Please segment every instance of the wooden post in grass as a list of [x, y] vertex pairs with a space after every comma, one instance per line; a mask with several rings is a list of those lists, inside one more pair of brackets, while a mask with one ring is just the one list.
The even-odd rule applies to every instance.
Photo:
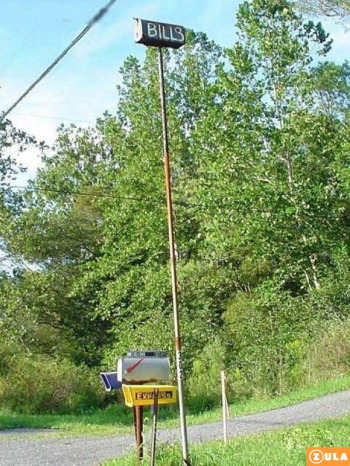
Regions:
[[135, 406], [133, 407], [134, 415], [135, 437], [136, 442], [137, 456], [137, 464], [140, 465], [143, 458], [143, 406]]
[[228, 406], [226, 394], [226, 381], [225, 372], [221, 370], [221, 381], [222, 401], [223, 422], [223, 433], [224, 443], [226, 446], [227, 442], [227, 422]]

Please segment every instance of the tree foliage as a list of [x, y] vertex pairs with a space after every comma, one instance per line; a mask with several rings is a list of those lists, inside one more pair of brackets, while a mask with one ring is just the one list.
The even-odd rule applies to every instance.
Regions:
[[[241, 3], [237, 17], [238, 40], [232, 48], [223, 50], [204, 35], [189, 32], [187, 46], [174, 52], [164, 51], [174, 205], [180, 306], [186, 372], [194, 368], [191, 380], [208, 361], [216, 368], [225, 363], [234, 370], [237, 386], [249, 379], [263, 391], [279, 391], [301, 378], [305, 343], [323, 319], [348, 318], [349, 295], [346, 286], [349, 251], [350, 180], [349, 173], [349, 64], [338, 65], [324, 60], [332, 42], [320, 23], [304, 22], [288, 1], [255, 0]], [[61, 128], [53, 157], [44, 156], [44, 166], [26, 191], [14, 200], [3, 237], [10, 254], [33, 266], [30, 271], [22, 269], [2, 281], [1, 294], [6, 295], [2, 324], [12, 329], [1, 347], [3, 354], [13, 355], [19, 347], [33, 353], [95, 365], [114, 364], [115, 355], [132, 348], [165, 348], [172, 354], [173, 341], [171, 292], [156, 50], [148, 49], [143, 61], [129, 56], [121, 70], [122, 81], [118, 88], [118, 109], [115, 115], [105, 114], [92, 129]], [[332, 286], [335, 276], [342, 285]], [[317, 52], [320, 61], [312, 61]]]
[[301, 10], [312, 14], [320, 15], [324, 15], [330, 17], [334, 17], [342, 19], [346, 21], [350, 18], [350, 4], [349, 0], [304, 0], [299, 2], [298, 2]]
[[34, 138], [15, 128], [9, 120], [1, 120], [0, 123], [0, 270], [8, 268], [5, 266], [11, 258], [8, 249], [8, 243], [5, 239], [8, 229], [10, 218], [16, 214], [16, 207], [18, 204], [18, 197], [12, 189], [10, 185], [18, 173], [25, 171], [24, 167], [18, 164], [17, 155], [25, 151], [28, 147], [32, 146], [35, 142]]

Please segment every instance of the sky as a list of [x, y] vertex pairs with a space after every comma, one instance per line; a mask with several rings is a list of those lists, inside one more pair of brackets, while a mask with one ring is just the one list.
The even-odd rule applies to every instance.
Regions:
[[[49, 144], [54, 142], [57, 128], [61, 123], [68, 124], [72, 123], [85, 127], [91, 125], [107, 110], [114, 114], [117, 103], [116, 85], [120, 82], [119, 70], [126, 58], [131, 55], [141, 58], [146, 54], [144, 46], [135, 44], [133, 35], [134, 17], [182, 25], [188, 28], [204, 32], [222, 46], [232, 46], [235, 40], [235, 15], [239, 4], [239, 0], [134, 0], [130, 2], [118, 0], [107, 14], [69, 53], [58, 65], [25, 99], [9, 116], [15, 125]], [[0, 37], [0, 112], [7, 110], [84, 28], [97, 11], [106, 4], [108, 0], [1, 0]], [[334, 40], [333, 48], [327, 59], [340, 63], [350, 57], [350, 32], [331, 21], [322, 20], [323, 24]], [[20, 161], [28, 168], [28, 173], [19, 177], [17, 183], [25, 183], [28, 177], [33, 177], [40, 163], [39, 155], [35, 152], [24, 153]]]

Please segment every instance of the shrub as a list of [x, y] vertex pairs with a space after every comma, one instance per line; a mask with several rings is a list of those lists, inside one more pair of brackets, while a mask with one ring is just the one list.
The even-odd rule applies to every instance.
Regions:
[[321, 328], [308, 348], [307, 363], [308, 378], [313, 381], [326, 378], [342, 375], [350, 371], [350, 342], [349, 338], [350, 326], [350, 320], [346, 321], [339, 320], [328, 321], [324, 328]]
[[238, 293], [234, 300], [230, 302], [224, 315], [224, 326], [226, 351], [229, 356], [226, 364], [235, 379], [232, 385], [237, 397], [244, 396], [250, 394], [261, 397], [284, 393], [303, 386], [306, 380], [305, 362], [306, 358], [306, 348], [309, 341], [309, 336], [320, 320], [319, 315], [314, 312], [307, 299], [302, 296], [294, 297], [289, 293], [277, 290], [273, 293], [262, 287], [257, 293]]
[[220, 372], [224, 367], [224, 349], [219, 337], [204, 348], [199, 358], [194, 361], [192, 372], [188, 382], [189, 398], [189, 407], [191, 412], [198, 412], [206, 410], [218, 405], [221, 403]]
[[17, 412], [28, 413], [63, 413], [83, 412], [106, 405], [106, 397], [97, 372], [93, 371], [85, 366], [76, 366], [67, 360], [61, 360], [40, 356], [18, 357], [12, 363], [7, 372], [0, 380], [0, 406]]

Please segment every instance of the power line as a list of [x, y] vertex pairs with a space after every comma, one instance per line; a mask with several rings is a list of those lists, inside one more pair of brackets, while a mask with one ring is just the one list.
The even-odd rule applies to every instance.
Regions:
[[[28, 192], [35, 193], [35, 191], [47, 193], [54, 193], [66, 195], [71, 196], [84, 196], [100, 198], [111, 198], [121, 200], [133, 201], [140, 202], [146, 202], [160, 204], [164, 204], [163, 200], [158, 198], [143, 196], [145, 197], [126, 196], [122, 196], [112, 193], [112, 188], [109, 194], [106, 190], [101, 193], [96, 192], [70, 191], [63, 190], [50, 188], [40, 188], [36, 186], [35, 188], [31, 188], [27, 186], [12, 185], [7, 187], [7, 189], [12, 189], [25, 190]], [[203, 208], [210, 207], [209, 205], [193, 203], [188, 203], [190, 202], [179, 200], [174, 200], [174, 204], [180, 205], [186, 207], [198, 207]], [[227, 203], [228, 204], [215, 204], [215, 206], [221, 206], [232, 207], [232, 205]]]
[[109, 194], [105, 191], [104, 193], [98, 193], [78, 191], [68, 191], [50, 188], [51, 189], [35, 187], [35, 189], [31, 189], [27, 186], [19, 186], [13, 185], [15, 186], [9, 186], [8, 189], [17, 189], [26, 190], [33, 193], [36, 191], [61, 194], [72, 196], [84, 196], [100, 198], [111, 198], [123, 200], [151, 202], [157, 203], [161, 202], [159, 199], [147, 197], [142, 197], [142, 198], [131, 196], [121, 196]]
[[[72, 196], [84, 196], [100, 198], [112, 198], [116, 200], [122, 200], [136, 202], [146, 202], [160, 205], [164, 205], [164, 200], [160, 199], [161, 198], [149, 197], [121, 196], [117, 194], [113, 194], [111, 190], [98, 193], [79, 191], [69, 191], [50, 188], [42, 188], [36, 187], [32, 189], [27, 186], [10, 186], [6, 189], [19, 189], [34, 193], [37, 191], [50, 193], [54, 193]], [[173, 204], [188, 208], [199, 208], [204, 210], [229, 208], [230, 209], [234, 208], [239, 210], [239, 206], [235, 206], [234, 203], [220, 201], [213, 203], [195, 203], [186, 201], [179, 199], [174, 199]], [[319, 214], [313, 213], [311, 218], [322, 219], [328, 218], [333, 219], [339, 219], [340, 215], [331, 215], [328, 211], [327, 215], [323, 216]], [[261, 209], [253, 207], [249, 211], [255, 214], [267, 214], [272, 215], [276, 212], [271, 212], [271, 210]]]
[[26, 34], [13, 54], [7, 61], [4, 66], [0, 68], [0, 73], [3, 73], [7, 68], [20, 53], [21, 53], [25, 46], [28, 46], [28, 39], [30, 39], [33, 35], [34, 30], [35, 32], [35, 28], [34, 28], [27, 34]]
[[110, 0], [104, 7], [100, 9], [98, 13], [90, 20], [88, 24], [84, 29], [55, 60], [39, 77], [18, 99], [0, 118], [1, 123], [17, 105], [34, 89], [39, 82], [43, 80], [71, 49], [76, 45], [95, 24], [101, 20], [103, 16], [107, 13], [110, 8], [117, 0]]
[[26, 117], [43, 119], [64, 121], [75, 123], [80, 123], [95, 124], [96, 122], [97, 121], [89, 120], [84, 120], [76, 118], [69, 118], [56, 116], [42, 115], [29, 114], [27, 113], [13, 112], [13, 115], [21, 116]]

